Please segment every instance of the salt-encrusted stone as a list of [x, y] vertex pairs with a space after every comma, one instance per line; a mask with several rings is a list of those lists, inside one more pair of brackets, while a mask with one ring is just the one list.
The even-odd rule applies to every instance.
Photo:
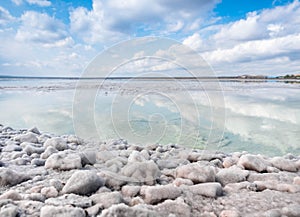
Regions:
[[81, 157], [76, 153], [60, 152], [52, 154], [46, 161], [45, 164], [45, 168], [48, 169], [52, 169], [65, 170], [80, 169], [82, 166], [81, 161]]
[[13, 186], [25, 181], [26, 181], [30, 179], [30, 177], [22, 173], [16, 172], [12, 170], [5, 168], [0, 168], [0, 186]]
[[300, 177], [298, 176], [299, 177], [295, 177], [293, 180], [293, 184], [298, 185], [300, 185]]
[[191, 186], [189, 186], [186, 188], [194, 194], [197, 194], [202, 195], [208, 197], [215, 197], [222, 196], [223, 192], [222, 187], [220, 183], [216, 183], [212, 182], [213, 183], [203, 183]]
[[18, 207], [12, 204], [7, 204], [3, 206], [2, 205], [0, 212], [0, 216], [3, 217], [17, 217], [19, 212], [19, 211]]
[[216, 181], [220, 182], [223, 186], [224, 186], [229, 183], [235, 183], [239, 182], [246, 181], [246, 177], [248, 176], [249, 172], [250, 171], [240, 169], [239, 167], [233, 166], [229, 168], [221, 169], [216, 175]]
[[151, 185], [153, 185], [156, 181], [156, 180], [160, 175], [160, 171], [157, 165], [152, 161], [147, 161], [143, 162], [135, 162], [129, 163], [121, 169], [121, 174], [128, 177], [131, 179], [127, 179], [131, 182], [138, 183], [145, 183]]
[[143, 192], [145, 199], [144, 199], [146, 203], [153, 204], [160, 202], [164, 200], [171, 199], [175, 199], [181, 195], [182, 191], [180, 188], [173, 185], [166, 185], [162, 186], [148, 186], [143, 189]]
[[5, 199], [17, 200], [21, 200], [22, 198], [22, 197], [17, 191], [13, 190], [10, 190], [4, 193], [0, 196], [0, 200]]
[[240, 217], [240, 215], [238, 211], [236, 210], [224, 210], [220, 213], [219, 217]]
[[62, 151], [68, 149], [68, 147], [67, 143], [64, 138], [58, 137], [52, 137], [54, 138], [50, 138], [45, 141], [44, 146], [46, 148], [50, 146], [51, 146], [58, 150], [58, 151]]
[[90, 198], [93, 202], [95, 204], [101, 204], [104, 208], [108, 208], [115, 204], [123, 203], [123, 198], [120, 192], [108, 192], [106, 193], [94, 194], [90, 196]]
[[132, 197], [136, 196], [139, 192], [141, 187], [140, 186], [136, 186], [126, 185], [127, 186], [123, 186], [121, 191], [124, 196], [127, 197]]
[[272, 158], [270, 162], [271, 162], [273, 166], [281, 170], [292, 172], [296, 172], [297, 170], [297, 168], [296, 163], [290, 160], [286, 159], [282, 157], [276, 157]]
[[295, 205], [297, 204], [293, 204], [283, 208], [282, 210], [282, 214], [289, 217], [299, 217], [300, 215], [300, 206], [299, 204]]
[[124, 204], [116, 204], [118, 205], [114, 205], [105, 210], [101, 213], [100, 217], [114, 217], [122, 215], [123, 216], [138, 216], [143, 217], [141, 216], [150, 217], [162, 217], [159, 213], [148, 209], [137, 207], [129, 207]]
[[69, 207], [61, 206], [53, 206], [47, 205], [43, 207], [42, 207], [40, 216], [43, 217], [51, 217], [55, 216], [60, 217], [66, 216], [79, 217], [85, 217], [86, 215], [83, 209], [82, 208], [67, 206]]
[[45, 150], [45, 148], [43, 147], [38, 147], [28, 144], [24, 149], [24, 150], [29, 156], [35, 153], [40, 154], [44, 152]]
[[104, 185], [104, 180], [97, 175], [96, 172], [92, 171], [77, 171], [71, 176], [62, 190], [63, 193], [72, 193], [81, 195], [85, 195], [90, 194], [96, 191], [102, 186]]
[[173, 182], [174, 185], [178, 187], [182, 185], [186, 185], [189, 186], [193, 185], [193, 182], [189, 179], [180, 178], [176, 178]]
[[48, 147], [47, 147], [45, 151], [41, 154], [41, 158], [44, 159], [46, 159], [53, 154], [58, 152], [54, 147], [50, 146]]
[[92, 200], [89, 198], [85, 196], [81, 196], [74, 194], [64, 194], [64, 195], [54, 198], [50, 198], [45, 201], [45, 204], [49, 205], [58, 206], [69, 206], [69, 205], [77, 207], [86, 208], [92, 206]]
[[47, 198], [57, 197], [58, 196], [58, 192], [56, 188], [52, 186], [48, 187], [45, 187], [41, 189], [41, 194]]
[[21, 142], [19, 143], [25, 142], [36, 143], [38, 142], [38, 138], [37, 138], [36, 134], [32, 133], [33, 132], [29, 132], [25, 134], [21, 134], [14, 137], [14, 140]]
[[195, 184], [199, 183], [210, 182], [214, 182], [215, 180], [215, 169], [211, 166], [205, 166], [201, 165], [198, 163], [191, 163], [191, 164], [179, 166], [176, 170], [176, 177], [178, 178], [182, 178], [189, 179], [195, 183]]
[[260, 157], [258, 156], [247, 154], [241, 156], [238, 162], [238, 164], [244, 167], [245, 169], [252, 170], [259, 172], [266, 171], [268, 165], [266, 161]]

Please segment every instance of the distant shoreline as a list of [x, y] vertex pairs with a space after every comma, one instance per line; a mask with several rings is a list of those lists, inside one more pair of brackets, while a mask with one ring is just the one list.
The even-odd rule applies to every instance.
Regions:
[[207, 80], [207, 81], [211, 80], [215, 81], [216, 80], [226, 81], [257, 82], [278, 81], [281, 81], [286, 82], [284, 81], [300, 82], [300, 77], [296, 76], [295, 77], [291, 76], [292, 77], [282, 76], [278, 77], [256, 76], [222, 76], [212, 77], [208, 76], [198, 77], [180, 77], [182, 76], [174, 77], [136, 77], [126, 76], [104, 77], [72, 77], [44, 76], [46, 77], [38, 76], [16, 76], [0, 75], [0, 79], [35, 79], [40, 80], [44, 79], [61, 80], [132, 80], [186, 80]]

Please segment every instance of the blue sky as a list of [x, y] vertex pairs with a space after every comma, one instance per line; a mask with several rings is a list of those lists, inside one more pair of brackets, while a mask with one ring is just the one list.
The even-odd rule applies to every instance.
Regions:
[[159, 36], [172, 38], [196, 50], [212, 67], [218, 75], [256, 74], [277, 75], [300, 72], [300, 0], [263, 0], [259, 1], [247, 0], [240, 1], [232, 0], [138, 0], [76, 0], [0, 0], [0, 74], [5, 75], [65, 76], [76, 76], [80, 75], [91, 59], [104, 49], [121, 41], [142, 36]]

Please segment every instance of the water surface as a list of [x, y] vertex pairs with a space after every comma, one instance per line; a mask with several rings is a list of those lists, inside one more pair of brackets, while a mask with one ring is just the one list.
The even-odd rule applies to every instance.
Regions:
[[[83, 99], [97, 89], [93, 107], [88, 109], [74, 106], [77, 80], [59, 79], [0, 79], [0, 119], [2, 124], [11, 126], [15, 128], [25, 128], [36, 126], [43, 131], [59, 134], [66, 134], [75, 133], [73, 123], [73, 109], [76, 109], [77, 120], [89, 121], [86, 110], [94, 115], [91, 125], [83, 125], [80, 132], [88, 138], [94, 138], [91, 128], [96, 125], [97, 139], [102, 140], [114, 138], [124, 138], [133, 143], [152, 143], [156, 142], [164, 144], [173, 143], [195, 147], [216, 149], [228, 152], [245, 150], [254, 153], [273, 155], [289, 153], [300, 154], [300, 85], [280, 82], [243, 82], [225, 81], [218, 83], [222, 89], [217, 88], [216, 81], [205, 81], [201, 82], [192, 80], [177, 81], [171, 80], [140, 80], [136, 81], [112, 80], [108, 81], [90, 80], [77, 88], [83, 95]], [[224, 103], [211, 103], [220, 96], [224, 97]], [[80, 113], [81, 108], [84, 112]]]

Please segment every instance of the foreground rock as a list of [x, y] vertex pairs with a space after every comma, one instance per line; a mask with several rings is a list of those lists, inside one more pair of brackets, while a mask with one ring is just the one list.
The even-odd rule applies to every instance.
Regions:
[[104, 185], [104, 180], [99, 177], [94, 171], [76, 171], [70, 178], [65, 185], [62, 190], [63, 193], [72, 193], [81, 195], [85, 195], [90, 194], [94, 192]]
[[200, 217], [253, 217], [282, 216], [287, 217], [300, 216], [300, 157], [290, 154], [280, 157], [270, 157], [237, 152], [231, 154], [186, 148], [173, 144], [166, 145], [150, 144], [145, 146], [130, 144], [121, 139], [102, 143], [85, 141], [73, 135], [56, 136], [41, 132], [36, 128], [17, 130], [7, 127], [0, 127], [0, 216], [86, 216], [119, 217], [123, 216]]

